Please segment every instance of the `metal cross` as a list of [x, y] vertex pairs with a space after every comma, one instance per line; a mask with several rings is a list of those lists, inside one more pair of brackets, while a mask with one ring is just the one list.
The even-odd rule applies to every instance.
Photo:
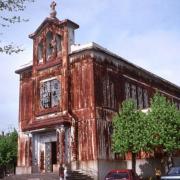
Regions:
[[55, 10], [56, 5], [57, 5], [55, 1], [53, 1], [50, 5], [51, 9], [54, 10]]
[[57, 5], [55, 1], [53, 1], [50, 5], [51, 10], [50, 15], [51, 18], [56, 18], [56, 15], [57, 13], [55, 9], [56, 5]]

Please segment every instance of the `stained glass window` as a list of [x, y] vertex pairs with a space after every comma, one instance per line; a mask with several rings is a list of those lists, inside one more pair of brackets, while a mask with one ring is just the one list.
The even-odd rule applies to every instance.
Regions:
[[60, 84], [58, 80], [56, 79], [48, 81], [46, 81], [41, 83], [40, 86], [40, 102], [41, 108], [49, 108], [57, 106], [59, 104], [60, 94]]

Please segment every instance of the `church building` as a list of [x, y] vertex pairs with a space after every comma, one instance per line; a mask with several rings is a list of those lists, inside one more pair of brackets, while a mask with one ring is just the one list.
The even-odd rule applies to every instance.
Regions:
[[[60, 20], [56, 17], [55, 2], [51, 3], [51, 13], [29, 37], [33, 40], [33, 61], [20, 67], [16, 72], [20, 76], [19, 101], [19, 126], [18, 149], [18, 162], [16, 172], [18, 174], [22, 174], [42, 172], [58, 172], [59, 164], [64, 164], [73, 170], [79, 169], [97, 179], [103, 179], [106, 173], [111, 169], [124, 168], [132, 168], [129, 160], [131, 157], [127, 155], [124, 159], [111, 151], [112, 118], [119, 109], [119, 107], [123, 100], [133, 98], [140, 110], [149, 108], [150, 99], [157, 90], [162, 94], [175, 103], [178, 109], [180, 109], [180, 87], [142, 68], [135, 65], [94, 42], [82, 45], [75, 42], [75, 31], [80, 26], [68, 19]], [[140, 155], [139, 159], [139, 163], [143, 163], [145, 158]], [[137, 167], [140, 174], [141, 170]]]

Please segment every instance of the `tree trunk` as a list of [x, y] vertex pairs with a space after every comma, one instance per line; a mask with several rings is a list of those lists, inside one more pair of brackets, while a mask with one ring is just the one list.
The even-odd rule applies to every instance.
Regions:
[[136, 171], [136, 153], [132, 153], [132, 168], [134, 171], [135, 173]]
[[168, 163], [167, 161], [168, 166], [168, 170], [172, 167], [174, 163], [173, 162], [173, 157], [172, 153], [168, 153], [168, 161], [167, 159]]
[[3, 177], [7, 176], [6, 175], [4, 167], [3, 170]]
[[14, 161], [13, 166], [13, 172], [15, 175], [16, 171], [16, 163]]

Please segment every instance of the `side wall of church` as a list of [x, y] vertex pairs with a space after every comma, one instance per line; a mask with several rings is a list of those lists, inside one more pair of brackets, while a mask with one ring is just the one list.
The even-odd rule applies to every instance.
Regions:
[[[94, 79], [95, 95], [95, 99], [97, 130], [97, 151], [98, 157], [99, 179], [103, 179], [107, 172], [112, 169], [123, 168], [132, 168], [131, 161], [131, 153], [127, 153], [124, 157], [117, 154], [112, 153], [111, 139], [112, 129], [112, 119], [121, 106], [122, 101], [126, 99], [133, 99], [135, 103], [139, 109], [147, 109], [150, 105], [150, 99], [154, 94], [157, 90], [169, 100], [172, 102], [174, 102], [178, 109], [180, 109], [180, 98], [177, 89], [172, 89], [167, 87], [167, 84], [163, 84], [157, 79], [153, 79], [149, 76], [145, 76], [142, 72], [127, 66], [120, 62], [118, 64], [113, 64], [110, 57], [101, 55], [100, 58], [97, 54], [94, 63]], [[140, 174], [145, 166], [150, 160], [152, 167], [145, 170], [148, 172], [143, 175], [147, 176], [154, 173], [154, 168], [160, 164], [160, 159], [147, 160], [150, 156], [149, 154], [142, 152], [138, 154], [137, 161], [137, 172]]]
[[[150, 100], [154, 94], [157, 90], [169, 100], [174, 103], [180, 110], [180, 96], [177, 89], [172, 89], [166, 84], [161, 82], [157, 78], [153, 78], [134, 68], [134, 69], [129, 65], [125, 65], [119, 61], [118, 65], [111, 62], [111, 57], [101, 54], [101, 59], [96, 53], [96, 57], [94, 61], [94, 76], [95, 98], [96, 115], [97, 127], [97, 141], [98, 159], [105, 160], [109, 160], [120, 159], [122, 158], [112, 153], [111, 146], [112, 123], [112, 119], [116, 112], [118, 112], [121, 105], [122, 101], [128, 99], [132, 98], [139, 109], [147, 109], [150, 105]], [[131, 155], [127, 155], [121, 159], [125, 159], [131, 159]], [[139, 158], [145, 158], [146, 156], [141, 154]]]
[[95, 61], [94, 64], [94, 72], [95, 76], [94, 80], [95, 86], [95, 102], [96, 110], [97, 132], [97, 141], [98, 147], [97, 145], [98, 153], [98, 159], [102, 159], [107, 160], [114, 159], [114, 155], [111, 150], [111, 143], [112, 123], [112, 118], [116, 111], [118, 110], [119, 102], [122, 102], [123, 93], [122, 81], [123, 81], [122, 77], [119, 73], [118, 70], [110, 65], [108, 65], [106, 61], [103, 62], [99, 61]]
[[70, 86], [71, 92], [70, 90], [71, 95], [70, 98], [72, 113], [73, 117], [76, 119], [77, 125], [77, 134], [78, 139], [77, 140], [78, 146], [77, 148], [78, 160], [80, 163], [81, 169], [85, 169], [87, 170], [91, 168], [96, 170], [97, 172], [97, 149], [96, 136], [97, 134], [96, 129], [95, 108], [94, 110], [95, 105], [94, 92], [94, 80], [93, 61], [91, 57], [89, 56], [79, 56], [74, 58], [70, 65], [71, 78], [70, 81], [71, 81]]

